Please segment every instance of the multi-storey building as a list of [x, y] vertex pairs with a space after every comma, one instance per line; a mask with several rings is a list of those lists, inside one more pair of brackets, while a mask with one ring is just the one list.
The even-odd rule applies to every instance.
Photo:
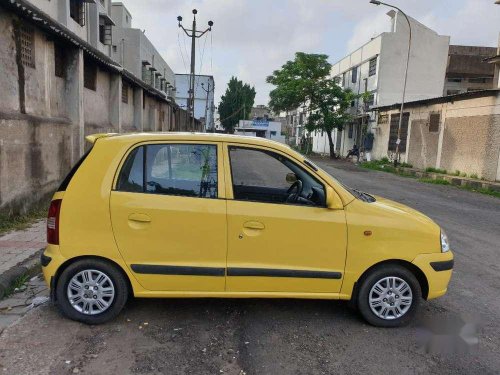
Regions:
[[113, 30], [113, 39], [111, 57], [135, 75], [148, 84], [165, 93], [169, 96], [173, 96], [173, 90], [175, 86], [175, 76], [172, 70], [147, 37], [143, 31], [132, 27], [132, 17], [130, 13], [121, 2], [113, 2], [111, 8], [111, 17], [114, 23]]
[[109, 56], [112, 39], [112, 34], [111, 29], [113, 22], [110, 16], [111, 8], [111, 0], [30, 0], [29, 2], [39, 9], [54, 20], [59, 24], [64, 26], [69, 30], [101, 52]]
[[[333, 131], [335, 151], [344, 156], [356, 143], [361, 149], [364, 145], [365, 134], [373, 133], [374, 155], [380, 157], [396, 150], [399, 117], [395, 115], [391, 116], [391, 132], [381, 132], [375, 113], [370, 109], [401, 103], [403, 89], [409, 34], [408, 24], [401, 13], [390, 11], [391, 27], [389, 32], [385, 32], [373, 38], [362, 46], [333, 65], [332, 74], [338, 84], [358, 95], [365, 94], [365, 100], [352, 100], [350, 112], [354, 119], [346, 125], [344, 131]], [[484, 47], [449, 45], [449, 37], [440, 35], [414, 19], [410, 17], [412, 36], [405, 101], [409, 102], [474, 91], [494, 88], [494, 67], [487, 62], [494, 62], [494, 58], [484, 61], [495, 54], [496, 48]], [[312, 135], [313, 151], [323, 153], [330, 153], [326, 134], [316, 133]], [[405, 152], [408, 133], [408, 117], [405, 112], [402, 122], [400, 152]]]
[[[350, 112], [355, 119], [347, 125], [344, 131], [333, 131], [333, 138], [336, 152], [344, 155], [356, 144], [360, 147], [363, 140], [363, 134], [374, 120], [374, 116], [369, 113], [369, 107], [392, 104], [401, 101], [409, 37], [409, 26], [403, 15], [399, 12], [391, 11], [387, 13], [391, 22], [390, 32], [385, 32], [375, 37], [333, 65], [332, 70], [332, 75], [343, 88], [352, 90], [356, 94], [368, 93], [367, 101], [357, 100], [352, 101]], [[406, 90], [406, 100], [417, 100], [441, 96], [443, 91], [449, 41], [449, 37], [440, 35], [412, 18], [410, 18], [412, 33], [411, 53]], [[326, 134], [313, 134], [313, 151], [324, 153], [330, 153]]]

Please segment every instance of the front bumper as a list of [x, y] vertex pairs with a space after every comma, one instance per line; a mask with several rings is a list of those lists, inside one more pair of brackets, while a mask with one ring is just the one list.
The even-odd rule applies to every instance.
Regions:
[[448, 285], [452, 275], [452, 270], [454, 263], [453, 253], [450, 251], [443, 253], [421, 254], [414, 259], [412, 263], [422, 270], [427, 279], [429, 288], [428, 292], [427, 299], [433, 299], [444, 295], [447, 291]]

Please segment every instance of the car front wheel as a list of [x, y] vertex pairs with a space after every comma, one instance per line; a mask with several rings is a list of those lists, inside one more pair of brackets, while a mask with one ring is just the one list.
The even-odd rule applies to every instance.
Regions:
[[418, 281], [411, 271], [399, 265], [384, 265], [373, 270], [362, 280], [358, 297], [358, 307], [360, 312], [367, 322], [375, 326], [384, 327], [397, 327], [406, 325], [411, 321], [417, 310], [421, 299], [421, 289]]
[[128, 293], [128, 285], [124, 276], [116, 266], [102, 260], [94, 259], [85, 259], [74, 263], [67, 267], [62, 273], [56, 285], [57, 304], [62, 314], [71, 319], [89, 324], [100, 324], [109, 321], [118, 315], [127, 301]]

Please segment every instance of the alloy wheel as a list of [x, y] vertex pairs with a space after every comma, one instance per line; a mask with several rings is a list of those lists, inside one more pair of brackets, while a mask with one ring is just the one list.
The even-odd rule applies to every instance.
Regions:
[[95, 315], [100, 314], [107, 310], [111, 305], [115, 297], [115, 289], [112, 281], [109, 276], [101, 271], [93, 269], [89, 269], [78, 272], [69, 282], [67, 289], [67, 297], [72, 307], [80, 313], [88, 315]]
[[369, 305], [373, 313], [378, 317], [385, 320], [392, 320], [400, 318], [408, 312], [412, 304], [413, 296], [411, 288], [406, 281], [398, 277], [389, 276], [391, 277], [385, 277], [374, 284], [369, 293]]

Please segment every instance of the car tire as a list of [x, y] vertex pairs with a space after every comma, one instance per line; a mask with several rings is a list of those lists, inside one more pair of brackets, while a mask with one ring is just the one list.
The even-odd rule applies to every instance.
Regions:
[[370, 324], [379, 327], [399, 327], [407, 325], [413, 318], [418, 309], [422, 294], [420, 285], [414, 274], [409, 270], [402, 266], [394, 264], [386, 264], [372, 270], [361, 280], [357, 300], [358, 309], [365, 320]]
[[70, 319], [92, 325], [105, 323], [118, 315], [127, 301], [129, 290], [127, 280], [119, 268], [109, 262], [98, 259], [84, 259], [69, 265], [61, 274], [57, 282], [55, 294], [58, 308], [64, 316]]

